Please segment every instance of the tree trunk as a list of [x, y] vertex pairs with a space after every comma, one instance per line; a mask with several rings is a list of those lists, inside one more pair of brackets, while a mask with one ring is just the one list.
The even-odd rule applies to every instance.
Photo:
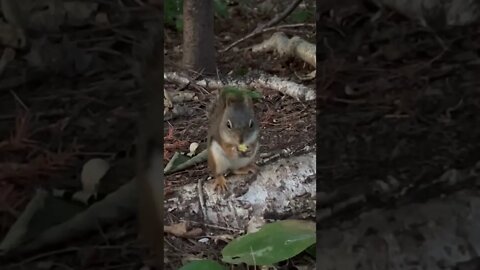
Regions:
[[215, 74], [216, 68], [214, 41], [214, 21], [213, 4], [212, 0], [184, 0], [183, 13], [183, 19], [184, 23], [183, 30], [183, 66], [188, 69], [191, 69], [206, 75], [211, 75]]

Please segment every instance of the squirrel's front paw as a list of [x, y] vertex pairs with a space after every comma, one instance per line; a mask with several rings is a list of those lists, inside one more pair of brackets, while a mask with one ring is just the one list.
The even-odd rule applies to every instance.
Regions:
[[245, 146], [247, 145], [240, 145], [236, 148], [239, 157], [251, 157], [254, 153], [255, 149], [255, 145]]
[[226, 191], [227, 189], [227, 185], [225, 177], [222, 175], [216, 177], [214, 182], [213, 185], [213, 189], [217, 191], [218, 192], [222, 193]]

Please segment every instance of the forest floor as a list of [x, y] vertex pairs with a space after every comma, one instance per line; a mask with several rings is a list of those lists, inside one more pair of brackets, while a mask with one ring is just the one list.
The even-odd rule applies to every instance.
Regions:
[[[261, 128], [259, 156], [267, 157], [278, 156], [287, 149], [294, 156], [305, 152], [306, 146], [310, 146], [310, 151], [315, 151], [315, 134], [316, 130], [315, 115], [316, 101], [302, 103], [273, 89], [255, 89], [262, 92], [262, 100], [255, 103], [255, 109]], [[233, 77], [253, 71], [261, 71], [271, 75], [275, 75], [315, 89], [315, 79], [303, 81], [299, 78], [305, 76], [314, 70], [300, 59], [288, 59], [279, 57], [276, 53], [252, 53], [251, 46], [270, 38], [275, 31], [270, 31], [246, 40], [225, 53], [217, 53], [217, 65], [222, 74], [232, 74]], [[195, 93], [200, 98], [186, 103], [189, 108], [194, 108], [194, 112], [185, 117], [166, 122], [166, 134], [169, 128], [172, 136], [166, 137], [166, 143], [182, 146], [165, 153], [167, 160], [177, 151], [189, 152], [189, 145], [193, 142], [201, 144], [206, 142], [208, 123], [206, 117], [206, 109], [215, 98], [216, 91], [191, 86], [185, 89]], [[215, 24], [216, 44], [217, 52], [247, 35], [262, 23], [266, 23], [281, 11], [264, 14], [239, 6], [230, 9], [231, 17], [217, 20]], [[220, 261], [219, 251], [227, 242], [212, 240], [207, 243], [190, 239], [184, 239], [171, 235], [166, 235], [165, 259], [168, 260], [167, 269], [178, 269], [181, 265], [186, 253], [196, 257], [204, 257]], [[298, 14], [310, 16], [301, 22], [289, 20], [279, 25], [302, 24], [296, 27], [278, 29], [289, 37], [297, 35], [315, 45], [314, 1], [309, 1], [310, 6], [300, 6]], [[177, 188], [189, 183], [195, 183], [209, 176], [206, 162], [186, 170], [166, 176], [166, 200], [173, 196], [173, 191]], [[182, 35], [174, 29], [166, 27], [165, 38], [165, 48], [167, 52], [165, 60], [165, 72], [182, 72], [182, 68], [177, 64], [181, 62]], [[203, 228], [207, 239], [213, 235], [221, 236], [230, 235], [235, 237], [236, 233], [227, 228], [213, 228], [208, 226]], [[186, 219], [168, 212], [166, 223], [175, 225]], [[183, 86], [166, 81], [165, 89], [173, 93]]]
[[[261, 152], [272, 154], [287, 148], [300, 151], [306, 145], [316, 145], [318, 155], [317, 188], [325, 193], [340, 192], [345, 198], [365, 193], [373, 181], [394, 178], [403, 186], [417, 186], [436, 178], [448, 169], [472, 167], [480, 158], [480, 99], [478, 69], [480, 62], [480, 27], [472, 26], [449, 30], [436, 35], [415, 23], [392, 13], [385, 14], [374, 22], [369, 21], [373, 14], [361, 8], [350, 8], [334, 20], [326, 16], [320, 18], [318, 30], [310, 26], [282, 29], [288, 36], [298, 35], [312, 42], [318, 41], [317, 93], [319, 100], [315, 123], [315, 103], [302, 104], [277, 92], [264, 89], [264, 100], [256, 104], [262, 126]], [[61, 33], [48, 34], [48, 39], [34, 39], [29, 47], [17, 50], [15, 59], [7, 65], [0, 82], [0, 240], [6, 234], [38, 187], [77, 190], [81, 188], [79, 177], [83, 164], [93, 157], [108, 159], [112, 167], [103, 183], [102, 192], [109, 193], [134, 177], [134, 156], [138, 114], [143, 108], [141, 90], [132, 72], [136, 48], [146, 36], [145, 25], [150, 19], [130, 1], [131, 8], [123, 9], [114, 5], [99, 8], [94, 20], [89, 19], [84, 25], [62, 29]], [[136, 221], [130, 220], [88, 237], [68, 242], [68, 248], [57, 247], [8, 262], [0, 258], [1, 269], [46, 268], [64, 267], [68, 269], [138, 269], [142, 264], [145, 250], [137, 241]], [[282, 59], [273, 54], [254, 54], [247, 48], [269, 37], [274, 32], [267, 32], [238, 45], [236, 49], [218, 55], [217, 61], [220, 72], [241, 73], [248, 69], [259, 70], [314, 87], [315, 81], [300, 82], [297, 76], [308, 74], [312, 69], [297, 59]], [[196, 113], [193, 117], [174, 119], [165, 123], [166, 141], [179, 147], [167, 151], [166, 160], [176, 151], [188, 151], [189, 143], [205, 141], [206, 129], [205, 107], [213, 96], [192, 87], [187, 90], [197, 91], [201, 99], [190, 102]], [[216, 20], [216, 48], [220, 49], [250, 33], [259, 23], [269, 21], [274, 13], [251, 12], [232, 7], [230, 17]], [[223, 242], [206, 245], [195, 239], [182, 239], [166, 234], [165, 253], [170, 269], [177, 269], [186, 258], [205, 256], [217, 260]], [[165, 28], [165, 71], [180, 71], [181, 47], [181, 33], [171, 28]], [[170, 175], [166, 181], [166, 195], [184, 184], [194, 182], [208, 173], [204, 163], [190, 169]], [[416, 201], [439, 196], [450, 191], [440, 190], [418, 194], [413, 191], [406, 196]], [[329, 227], [340, 219], [354, 217], [357, 213], [351, 212], [346, 216], [333, 216], [320, 225]], [[391, 207], [395, 202], [371, 202], [372, 207]], [[166, 90], [175, 90], [180, 86], [166, 82]], [[176, 223], [180, 217], [168, 216], [167, 223]], [[111, 21], [106, 24], [101, 14], [107, 14]]]

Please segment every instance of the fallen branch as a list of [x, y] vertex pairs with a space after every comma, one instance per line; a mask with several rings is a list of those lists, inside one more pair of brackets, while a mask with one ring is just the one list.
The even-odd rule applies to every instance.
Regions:
[[266, 52], [275, 50], [280, 56], [298, 57], [312, 66], [316, 68], [316, 45], [308, 42], [297, 36], [295, 36], [289, 39], [285, 34], [281, 32], [277, 32], [272, 35], [270, 39], [266, 40], [252, 48], [252, 51], [256, 53], [259, 52]]
[[194, 101], [199, 99], [195, 92], [187, 91], [179, 91], [171, 92], [164, 90], [164, 122], [181, 116], [190, 116], [195, 114], [195, 110], [191, 106], [187, 106], [177, 105], [178, 103], [182, 103], [186, 101]]
[[293, 2], [287, 8], [286, 10], [276, 16], [271, 20], [265, 24], [257, 26], [257, 28], [249, 34], [243, 38], [240, 39], [234, 42], [221, 51], [221, 53], [227, 52], [229, 50], [240, 43], [261, 33], [267, 28], [272, 26], [278, 23], [292, 13], [295, 9], [303, 0], [297, 0]]
[[0, 244], [0, 251], [4, 252], [9, 251], [16, 248], [22, 244], [22, 239], [28, 230], [28, 224], [30, 220], [38, 209], [42, 206], [42, 202], [46, 199], [47, 193], [43, 190], [37, 190], [37, 191], [34, 197], [24, 210], [22, 214], [15, 223]]
[[[117, 191], [107, 196], [103, 200], [93, 204], [89, 208], [63, 223], [49, 228], [29, 242], [22, 243], [20, 234], [25, 233], [24, 223], [23, 219], [28, 219], [31, 211], [24, 213], [24, 218], [18, 221], [20, 225], [16, 231], [12, 232], [12, 236], [8, 236], [2, 244], [2, 251], [18, 253], [31, 252], [53, 245], [63, 243], [68, 240], [77, 238], [92, 232], [98, 230], [99, 226], [116, 223], [132, 217], [137, 212], [137, 186], [134, 179], [118, 189]], [[38, 207], [38, 202], [33, 202], [31, 207]], [[44, 192], [38, 194], [44, 197]]]
[[[258, 89], [265, 88], [276, 90], [284, 94], [292, 97], [300, 101], [308, 101], [315, 100], [316, 96], [315, 90], [309, 87], [273, 75], [269, 75], [262, 72], [252, 72], [240, 79], [229, 79], [228, 85], [238, 87], [250, 87]], [[176, 72], [163, 73], [166, 80], [173, 81], [179, 84], [192, 83], [203, 87], [217, 90], [225, 86], [221, 81], [212, 79], [204, 79], [193, 81]]]

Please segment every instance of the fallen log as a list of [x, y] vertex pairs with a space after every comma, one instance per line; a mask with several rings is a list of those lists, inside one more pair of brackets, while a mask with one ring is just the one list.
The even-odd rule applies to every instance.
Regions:
[[183, 186], [169, 199], [165, 203], [166, 211], [173, 212], [178, 216], [195, 219], [201, 216], [209, 223], [235, 228], [241, 230], [245, 229], [249, 221], [256, 218], [281, 217], [287, 217], [291, 215], [306, 217], [314, 217], [316, 206], [316, 155], [315, 152], [278, 160], [270, 164], [261, 166], [258, 174], [247, 176], [227, 176], [228, 187], [230, 192], [226, 194], [218, 194], [213, 191], [211, 182], [197, 184], [196, 183]]

